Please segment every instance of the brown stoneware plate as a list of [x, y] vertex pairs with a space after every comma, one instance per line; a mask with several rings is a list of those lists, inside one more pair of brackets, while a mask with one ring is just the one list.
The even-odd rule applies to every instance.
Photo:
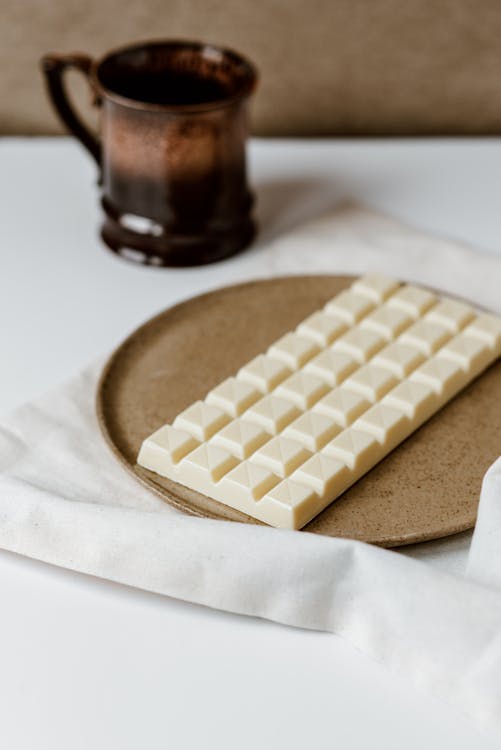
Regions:
[[[192, 515], [251, 523], [259, 523], [245, 515], [136, 465], [136, 458], [142, 440], [220, 382], [352, 282], [351, 276], [299, 276], [252, 282], [217, 290], [174, 306], [144, 324], [127, 338], [109, 359], [98, 386], [97, 409], [100, 426], [114, 454], [137, 479], [174, 507]], [[447, 536], [474, 527], [482, 476], [498, 454], [501, 429], [501, 362], [497, 362], [389, 455], [305, 527], [305, 531], [330, 536], [349, 537], [387, 547], [403, 545]]]

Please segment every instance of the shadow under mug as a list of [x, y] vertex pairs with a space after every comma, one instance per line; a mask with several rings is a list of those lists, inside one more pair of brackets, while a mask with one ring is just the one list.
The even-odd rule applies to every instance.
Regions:
[[[97, 62], [82, 54], [49, 54], [43, 57], [42, 64], [51, 100], [62, 121], [94, 157], [99, 167], [105, 218], [101, 236], [109, 248], [126, 258], [147, 264], [184, 266], [209, 263], [234, 254], [249, 244], [256, 231], [251, 214], [253, 199], [247, 185], [245, 145], [248, 132], [248, 100], [256, 85], [257, 74], [253, 64], [234, 52], [199, 42], [155, 41], [130, 46], [111, 52]], [[79, 71], [88, 77], [96, 105], [100, 107], [100, 133], [98, 138], [85, 125], [73, 107], [66, 91], [64, 75], [69, 68]]]

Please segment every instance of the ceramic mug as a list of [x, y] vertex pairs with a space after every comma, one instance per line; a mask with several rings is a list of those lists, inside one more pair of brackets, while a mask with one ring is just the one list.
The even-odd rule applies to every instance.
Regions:
[[[256, 70], [251, 63], [235, 52], [199, 42], [171, 41], [153, 41], [120, 48], [95, 61], [85, 54], [48, 54], [41, 60], [50, 98], [62, 121], [87, 149], [98, 164], [105, 220], [102, 229], [102, 238], [108, 247], [127, 258], [152, 265], [193, 265], [207, 263], [232, 255], [248, 245], [256, 230], [251, 214], [253, 199], [247, 184], [245, 146], [248, 129], [248, 102], [257, 82]], [[65, 87], [65, 72], [71, 69], [81, 71], [89, 80], [95, 103], [100, 109], [100, 134], [96, 137], [85, 125], [73, 107]]]

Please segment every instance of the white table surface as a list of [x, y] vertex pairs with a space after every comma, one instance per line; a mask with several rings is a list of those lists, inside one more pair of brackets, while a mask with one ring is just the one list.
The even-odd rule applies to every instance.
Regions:
[[[425, 747], [499, 748], [500, 737], [485, 733], [451, 706], [419, 692], [332, 635], [296, 630], [256, 619], [240, 617], [146, 593], [0, 552], [0, 747], [9, 750], [105, 750], [147, 748], [242, 750], [259, 747], [293, 750], [360, 747], [421, 749]], [[73, 141], [0, 139], [0, 338], [1, 366], [0, 413], [51, 387], [117, 344], [130, 330], [162, 308], [201, 291], [257, 275], [266, 265], [266, 242], [345, 197], [354, 197], [436, 233], [452, 236], [493, 252], [500, 252], [499, 211], [501, 140], [258, 141], [251, 144], [251, 174], [258, 194], [261, 234], [253, 248], [240, 256], [210, 267], [186, 270], [148, 269], [125, 263], [103, 249], [97, 235], [99, 212], [93, 164]]]

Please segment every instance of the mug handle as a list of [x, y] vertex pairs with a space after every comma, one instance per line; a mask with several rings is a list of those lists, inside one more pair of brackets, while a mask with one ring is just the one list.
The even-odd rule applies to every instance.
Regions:
[[64, 81], [64, 75], [66, 71], [71, 69], [79, 71], [88, 79], [93, 62], [89, 56], [77, 53], [63, 55], [55, 54], [46, 54], [41, 61], [41, 65], [46, 81], [50, 99], [60, 118], [70, 131], [83, 145], [89, 152], [100, 167], [101, 163], [101, 146], [99, 140], [87, 127], [76, 112], [69, 98]]

